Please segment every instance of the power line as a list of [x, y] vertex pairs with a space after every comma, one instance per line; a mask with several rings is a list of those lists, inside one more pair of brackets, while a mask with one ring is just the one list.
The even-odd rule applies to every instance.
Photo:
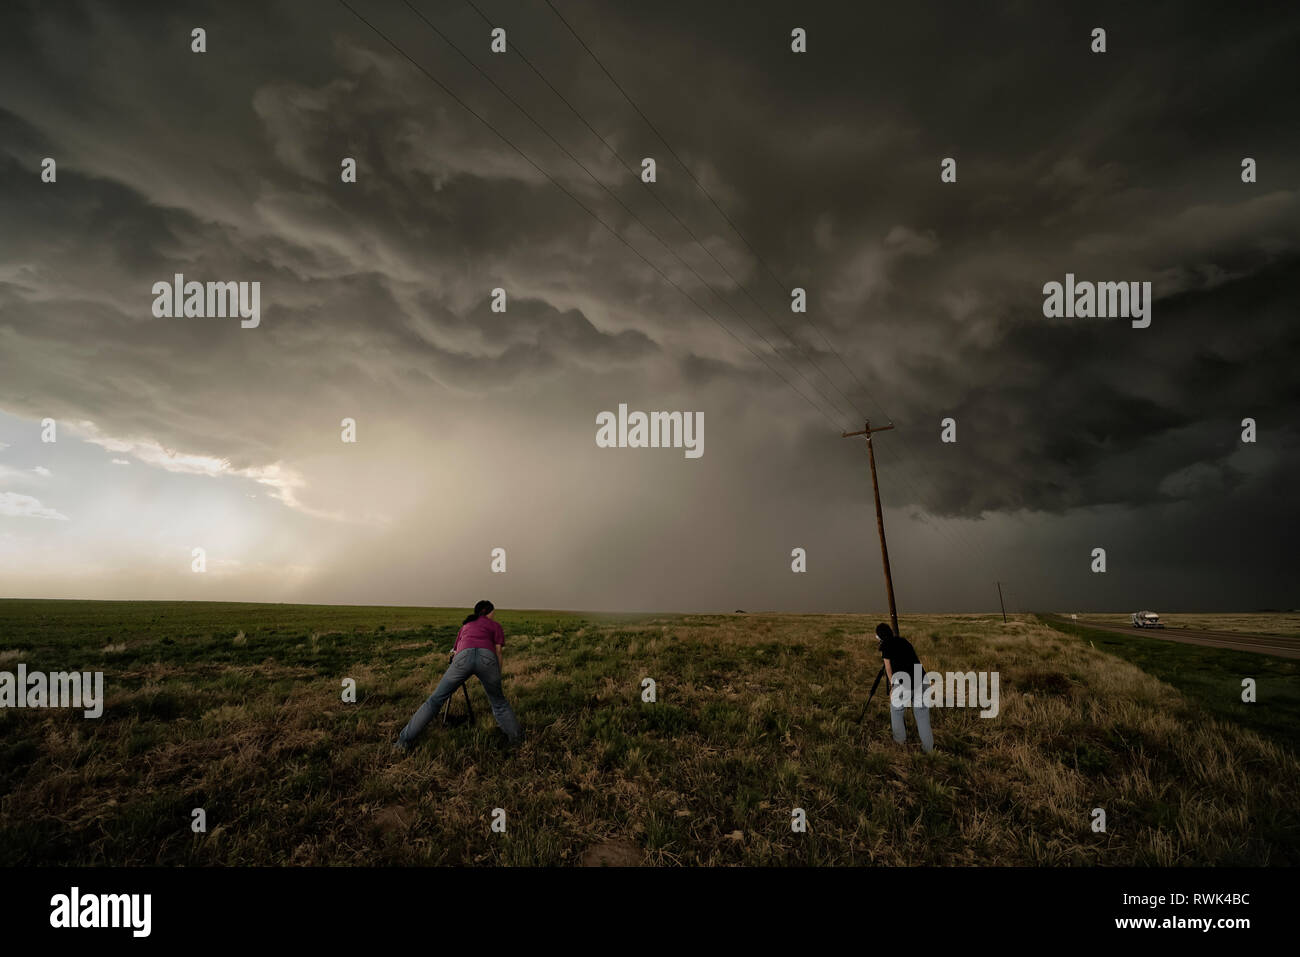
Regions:
[[[635, 171], [624, 161], [622, 157], [594, 127], [584, 118], [579, 110], [577, 110], [564, 94], [556, 88], [532, 62], [526, 55], [517, 43], [512, 44], [516, 53], [520, 58], [532, 71], [565, 105], [587, 128], [625, 168], [629, 173], [635, 175]], [[704, 194], [713, 202], [712, 198], [705, 187], [696, 180], [689, 169], [672, 148], [668, 142], [644, 113], [626, 93], [616, 79], [609, 72], [576, 32], [573, 29], [554, 6], [548, 2], [548, 4], [565, 25], [575, 37], [583, 46], [606, 74], [615, 86], [624, 97], [633, 107], [664, 144], [674, 158], [688, 172]], [[402, 2], [409, 7], [436, 32], [447, 42], [482, 75], [500, 92], [526, 116], [546, 135], [562, 149], [565, 153], [572, 160], [587, 173], [587, 175], [604, 188], [605, 188], [590, 172], [583, 164], [579, 161], [539, 124], [507, 93], [489, 76], [475, 64], [447, 38], [444, 33], [431, 23], [417, 10], [406, 0]], [[725, 265], [705, 247], [691, 229], [680, 218], [658, 195], [656, 191], [650, 190], [651, 194], [656, 200], [669, 214], [704, 251], [718, 264], [737, 286], [741, 288], [755, 305], [762, 311], [767, 314], [766, 310], [762, 306], [734, 276], [727, 270]], [[979, 552], [982, 558], [987, 561], [988, 557], [979, 544], [962, 533], [953, 526], [954, 530], [957, 534], [959, 538], [955, 538], [942, 532], [942, 526], [937, 525], [933, 526], [948, 540], [950, 544], [956, 544], [964, 548], [970, 549], [972, 553]], [[840, 394], [850, 405], [854, 405], [843, 392], [838, 389], [829, 375], [814, 361], [809, 359], [810, 363], [813, 364]], [[471, 0], [466, 0], [467, 3], [487, 25], [492, 26], [494, 22], [485, 15], [481, 9]], [[898, 464], [904, 479], [920, 501], [924, 501], [925, 497], [919, 492], [911, 481], [907, 479], [906, 473], [901, 462], [896, 464]], [[732, 229], [751, 250], [755, 254], [756, 258], [761, 258], [745, 238], [738, 228], [728, 218], [728, 222]], [[768, 314], [769, 319], [771, 319], [775, 325], [785, 333], [786, 337], [796, 349], [800, 349], [795, 341], [774, 318]], [[932, 517], [939, 522], [948, 523], [945, 519], [937, 515]], [[707, 281], [692, 269], [691, 271], [703, 282], [708, 285]], [[630, 209], [628, 212], [639, 222], [641, 222]], [[818, 389], [818, 394], [825, 399], [828, 397]], [[813, 384], [800, 373], [801, 377], [806, 382], [811, 385]], [[656, 239], [659, 239], [658, 235], [653, 232], [653, 230], [649, 230]], [[725, 212], [719, 209], [719, 212], [727, 219]], [[842, 412], [837, 405], [831, 403], [838, 411]], [[765, 337], [762, 337], [767, 344], [771, 347], [771, 343], [767, 341]], [[666, 243], [660, 239], [661, 244], [668, 248]], [[855, 410], [861, 412], [860, 408], [854, 406]], [[677, 258], [686, 265], [679, 255]], [[642, 186], [648, 186], [643, 181]], [[627, 209], [626, 205], [619, 202]], [[884, 411], [882, 404], [880, 408]], [[751, 331], [754, 328], [750, 325]], [[645, 226], [644, 222], [640, 223]], [[849, 370], [851, 374], [853, 370]], [[880, 405], [878, 401], [876, 405]]]
[[490, 130], [612, 235], [631, 250], [654, 271], [720, 327], [744, 346], [752, 354], [833, 425], [834, 421], [815, 403], [779, 371], [659, 268], [580, 200], [526, 154], [511, 140], [503, 134], [381, 31], [344, 0], [337, 1], [393, 49], [442, 90], [449, 97]]
[[[774, 355], [780, 358], [780, 354], [776, 347], [760, 332], [692, 266], [684, 259], [651, 227], [645, 222], [615, 193], [592, 173], [590, 169], [569, 150], [539, 122], [508, 92], [461, 50], [453, 40], [407, 0], [401, 1], [409, 9], [477, 72], [577, 166], [682, 265], [722, 303], [771, 349]], [[800, 369], [787, 359], [785, 360], [801, 379], [840, 415], [847, 415], [842, 408], [804, 375]]]
[[[992, 561], [977, 542], [962, 535], [959, 528], [942, 516], [930, 512], [928, 521], [920, 523], [928, 526], [948, 544], [958, 549], [967, 551], [972, 555], [977, 557], [989, 567], [996, 567], [996, 563]], [[909, 478], [901, 463], [895, 460], [896, 470], [893, 474], [898, 475], [918, 501], [924, 501], [926, 497]], [[894, 453], [886, 453], [887, 458]]]
[[[770, 277], [784, 291], [785, 285], [766, 260], [729, 216], [681, 157], [673, 148], [664, 135], [640, 107], [567, 19], [555, 6], [552, 0], [543, 0], [546, 4], [632, 108], [669, 152], [740, 240], [759, 262]], [[806, 314], [809, 322], [847, 371], [892, 424], [892, 417], [863, 381], [856, 374], [826, 337], [810, 314]], [[473, 0], [465, 1], [474, 7]], [[915, 486], [908, 482], [915, 493]], [[918, 499], [924, 500], [917, 491]], [[475, 6], [481, 17], [483, 13]], [[897, 463], [901, 469], [903, 463]], [[861, 415], [861, 410], [855, 407]]]
[[[932, 520], [943, 523], [950, 530], [956, 541], [986, 562], [992, 567], [997, 567], [976, 539], [967, 537], [953, 521], [931, 511], [930, 516]], [[928, 486], [932, 494], [927, 496], [913, 483], [904, 469], [902, 461], [895, 461], [899, 473], [902, 477], [904, 482], [919, 502], [928, 499], [938, 500], [937, 489], [932, 485]], [[885, 456], [893, 456], [899, 453], [891, 449]]]
[[[695, 233], [661, 197], [658, 192], [637, 175], [636, 171], [609, 142], [583, 115], [561, 91], [554, 86], [541, 71], [527, 56], [517, 42], [511, 41], [510, 48], [624, 168], [654, 199], [685, 232], [697, 246], [701, 249], [769, 320], [785, 337], [790, 344], [811, 365], [818, 370], [830, 385], [859, 416], [865, 419], [867, 415], [836, 384], [831, 376], [806, 352], [780, 323], [754, 296], [749, 290], [699, 238]], [[465, 1], [488, 26], [495, 24], [473, 0]]]
[[[550, 0], [543, 0], [578, 43], [667, 150], [674, 159], [777, 285], [784, 291], [785, 286], [770, 265], [718, 203], [656, 126], [576, 30]], [[825, 335], [810, 314], [806, 314], [809, 322], [847, 371], [892, 424], [892, 418], [867, 385], [858, 377]], [[910, 480], [900, 461], [898, 470], [919, 501], [926, 500]], [[983, 559], [988, 560], [982, 548], [963, 536], [959, 540], [963, 547], [979, 553]], [[938, 522], [947, 522], [941, 516], [933, 516]], [[472, 7], [472, 0], [467, 0]]]
[[[636, 103], [576, 30], [550, 0], [543, 0], [645, 123], [717, 211], [781, 289], [786, 292], [786, 286], [767, 262], [750, 242], [671, 146], [655, 125]], [[853, 371], [834, 346], [809, 315], [810, 323], [828, 347], [869, 398], [884, 412], [884, 408], [864, 382]]]
[[[985, 569], [1000, 575], [1009, 605], [1016, 604], [1021, 614], [1027, 613], [1025, 607], [1020, 603], [1018, 590], [1009, 587], [1007, 582], [1025, 580], [1040, 593], [1044, 591], [1042, 578], [1032, 571], [1018, 570], [1011, 580], [1004, 576], [1009, 567], [1001, 561], [995, 560], [985, 548], [978, 537], [970, 534], [957, 522], [932, 512], [927, 512], [928, 520], [920, 523], [931, 528], [933, 532], [950, 545], [959, 550], [963, 550], [980, 561]], [[902, 463], [895, 458], [893, 475], [898, 475], [919, 502], [928, 498], [908, 477]], [[891, 447], [890, 452], [885, 453], [885, 457], [897, 456], [897, 451]], [[938, 493], [931, 484], [930, 491]]]
[[[716, 201], [708, 189], [704, 186], [654, 123], [631, 97], [622, 85], [576, 30], [550, 0], [543, 0], [569, 32], [610, 81], [624, 99], [659, 140], [700, 191], [773, 280], [784, 292], [785, 286], [770, 265]], [[979, 544], [941, 516], [933, 515], [934, 521], [949, 526], [954, 534], [949, 534], [943, 530], [943, 525], [932, 523], [934, 528], [949, 542], [980, 556], [982, 560], [989, 561], [989, 556]], [[883, 405], [851, 368], [822, 331], [810, 314], [806, 314], [809, 322], [849, 374], [892, 423], [892, 419]], [[608, 143], [581, 115], [563, 95], [531, 63], [516, 44], [516, 51], [524, 61], [614, 155], [627, 168], [621, 157]], [[663, 202], [658, 200], [702, 248], [726, 271], [725, 267], [703, 245], [689, 228]], [[896, 463], [899, 473], [919, 501], [926, 501], [907, 476], [907, 472], [901, 461]], [[861, 415], [861, 411], [834, 383], [830, 376], [813, 360], [809, 360]], [[472, 0], [465, 0], [489, 26], [493, 22], [487, 18]], [[727, 271], [727, 275], [749, 295], [748, 290]], [[762, 309], [751, 294], [750, 299]], [[794, 340], [786, 333], [787, 338], [794, 344]]]
[[[762, 267], [767, 274], [784, 292], [786, 286], [772, 267], [721, 206], [650, 118], [632, 98], [628, 92], [551, 0], [543, 0], [577, 42], [656, 137]], [[853, 370], [825, 334], [810, 313], [806, 313], [809, 323], [839, 362], [862, 390], [892, 424], [892, 418], [879, 400], [867, 385]], [[963, 546], [988, 561], [988, 555], [978, 541], [941, 516], [933, 515], [934, 520], [948, 525]], [[925, 499], [910, 480], [902, 462], [895, 462], [905, 482], [920, 502]], [[820, 366], [813, 362], [830, 382], [830, 377]], [[1014, 470], [1023, 481], [1024, 475]], [[936, 530], [942, 529], [940, 525], [935, 525]], [[472, 0], [466, 0], [473, 6]]]
[[[512, 141], [408, 54], [390, 38], [344, 0], [338, 0], [355, 17], [375, 33], [400, 55], [440, 88], [449, 97], [500, 138], [553, 185], [586, 212], [603, 228], [633, 252], [658, 275], [686, 298], [698, 309], [747, 349], [748, 351], [833, 425], [836, 423], [806, 394], [605, 221], [594, 211], [567, 189]], [[687, 263], [562, 144], [534, 119], [521, 105], [475, 64], [447, 36], [405, 0], [404, 4], [482, 75], [531, 122], [538, 127], [567, 157], [586, 173], [593, 181], [618, 202], [629, 215], [644, 228], [718, 298], [724, 302], [772, 350], [774, 357], [780, 359], [780, 354], [768, 339], [750, 325], [749, 322], [728, 302], [697, 271]], [[687, 173], [727, 222], [727, 223], [779, 286], [781, 280], [725, 213], [655, 127], [636, 105], [576, 32], [548, 0], [546, 2], [647, 124], [660, 139], [673, 157]], [[744, 286], [714, 257], [683, 221], [661, 200], [658, 201], [761, 310], [762, 308]], [[809, 316], [810, 322], [845, 368], [884, 413], [883, 406], [856, 375]], [[520, 53], [521, 57], [626, 167], [628, 166], [580, 114]], [[955, 540], [937, 524], [932, 527], [950, 542], [980, 553], [988, 559], [979, 543], [973, 543], [963, 535]], [[843, 411], [818, 388], [788, 359], [784, 361], [833, 408], [842, 415]], [[899, 462], [899, 473], [920, 502], [926, 500], [907, 477]], [[852, 405], [847, 396], [837, 388], [826, 371], [810, 360], [827, 379], [831, 386]], [[797, 342], [769, 315], [798, 351]], [[941, 516], [931, 516], [940, 522], [947, 522]], [[483, 14], [476, 6], [474, 9], [482, 18]]]
[[[985, 564], [986, 568], [1004, 576], [1008, 570], [1008, 566], [1003, 562], [994, 560], [976, 535], [971, 534], [955, 521], [930, 513], [932, 519], [947, 526], [947, 531], [958, 540], [954, 543], [966, 548], [972, 555], [980, 558]], [[1039, 594], [1045, 593], [1051, 589], [1044, 589], [1044, 580], [1035, 570], [1018, 567], [1016, 574], [1011, 580], [1028, 582]], [[903, 473], [903, 481], [918, 499], [924, 500], [926, 496], [909, 481], [900, 463], [895, 462], [898, 472]], [[1002, 576], [1002, 583], [1009, 596], [1014, 596], [1018, 602], [1019, 592], [1008, 587], [1008, 578]], [[931, 497], [938, 499], [937, 490], [930, 484], [931, 491], [936, 493]], [[889, 454], [898, 454], [896, 448], [891, 448]], [[1020, 608], [1021, 613], [1026, 612], [1022, 604]], [[943, 527], [935, 524], [936, 531]]]

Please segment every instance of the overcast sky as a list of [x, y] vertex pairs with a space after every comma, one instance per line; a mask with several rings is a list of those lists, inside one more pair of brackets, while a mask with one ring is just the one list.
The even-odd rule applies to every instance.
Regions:
[[[894, 422], [875, 442], [899, 613], [996, 609], [999, 578], [1014, 610], [1243, 610], [1299, 607], [1297, 468], [1300, 222], [1295, 85], [1300, 16], [1173, 4], [1043, 6], [554, 1], [664, 139], [660, 140], [544, 1], [462, 0], [413, 4], [528, 113], [523, 113], [399, 0], [348, 2], [495, 129], [490, 129], [339, 3], [296, 3], [6, 4], [0, 14], [0, 595], [466, 605], [622, 610], [884, 610], [885, 596], [864, 443], [839, 431]], [[152, 285], [178, 273], [188, 280], [261, 282], [261, 320], [154, 317]], [[1152, 282], [1152, 321], [1044, 318], [1043, 284], [1077, 280]], [[598, 412], [629, 410], [703, 412], [705, 451], [597, 447]], [[489, 22], [507, 30], [507, 53], [492, 54]], [[640, 182], [641, 158], [656, 158], [657, 183]], [[808, 313], [790, 312], [794, 286], [807, 289]], [[1092, 28], [1107, 29], [1107, 53], [1090, 52]], [[357, 183], [340, 181], [342, 158], [357, 159]], [[940, 182], [943, 158], [957, 160], [957, 183]], [[943, 418], [957, 420], [957, 442], [939, 441]], [[206, 29], [207, 53], [190, 52], [193, 28]], [[807, 573], [791, 572], [793, 548], [807, 549]], [[791, 52], [793, 28], [807, 30], [807, 53]], [[1241, 442], [1244, 417], [1257, 420], [1258, 442]], [[1258, 182], [1242, 183], [1242, 158], [1256, 160]], [[1107, 573], [1090, 571], [1095, 547], [1106, 548]], [[191, 571], [192, 548], [206, 549], [207, 572]], [[340, 440], [345, 417], [357, 420], [356, 444]], [[490, 310], [493, 288], [506, 289], [507, 312]], [[57, 421], [57, 442], [40, 441], [44, 418]], [[41, 182], [43, 158], [56, 159], [57, 181]], [[506, 573], [489, 570], [496, 547], [506, 549]]]

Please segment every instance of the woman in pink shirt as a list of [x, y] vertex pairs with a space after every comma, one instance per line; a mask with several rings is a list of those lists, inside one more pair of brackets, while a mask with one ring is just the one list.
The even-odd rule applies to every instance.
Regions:
[[449, 698], [472, 675], [477, 675], [489, 699], [494, 717], [511, 742], [517, 742], [521, 735], [520, 726], [502, 691], [501, 680], [502, 654], [505, 638], [502, 626], [492, 618], [495, 605], [484, 599], [476, 604], [473, 611], [462, 624], [452, 651], [451, 663], [432, 695], [427, 699], [399, 734], [394, 749], [404, 753], [410, 750], [412, 744]]

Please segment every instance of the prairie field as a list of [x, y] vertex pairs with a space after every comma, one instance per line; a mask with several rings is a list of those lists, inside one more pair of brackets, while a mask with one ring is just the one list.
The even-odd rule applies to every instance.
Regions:
[[[1071, 634], [1025, 615], [1004, 624], [998, 615], [905, 616], [899, 623], [929, 671], [998, 671], [1000, 713], [981, 719], [977, 707], [932, 710], [936, 752], [922, 753], [909, 713], [907, 745], [891, 740], [884, 685], [860, 724], [857, 719], [881, 661], [871, 634], [881, 615], [629, 615], [499, 610], [507, 636], [504, 686], [527, 736], [512, 748], [496, 728], [477, 679], [469, 682], [475, 722], [432, 723], [409, 757], [393, 756], [390, 743], [442, 674], [462, 609], [183, 603], [2, 600], [0, 604], [0, 670], [104, 672], [103, 717], [87, 720], [75, 709], [0, 709], [0, 864], [365, 865], [1271, 865], [1300, 863], [1300, 814], [1294, 798], [1300, 775], [1291, 718], [1269, 711], [1273, 684], [1295, 696], [1296, 664], [1276, 661], [1255, 705], [1239, 703], [1238, 655], [1174, 658], [1216, 650], [1172, 645], [1142, 667], [1083, 631]], [[1177, 669], [1194, 661], [1198, 683], [1180, 684]], [[807, 814], [805, 834], [790, 827], [795, 807]], [[642, 701], [642, 679], [656, 683], [657, 701]], [[195, 808], [206, 812], [206, 833], [190, 828]], [[1093, 809], [1105, 810], [1106, 830], [1093, 831]], [[356, 681], [356, 703], [342, 700], [347, 678]], [[505, 833], [491, 829], [496, 808], [505, 811]]]

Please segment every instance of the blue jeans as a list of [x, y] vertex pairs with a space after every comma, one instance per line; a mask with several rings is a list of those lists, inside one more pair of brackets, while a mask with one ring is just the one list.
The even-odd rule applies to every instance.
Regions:
[[[921, 704], [914, 704], [913, 713], [918, 735], [924, 751], [929, 752], [933, 751], [934, 746], [927, 705]], [[894, 740], [899, 743], [906, 743], [905, 707], [896, 707], [891, 696], [890, 709], [891, 730]], [[907, 694], [905, 699], [907, 704], [911, 704], [912, 693], [910, 681], [907, 681]], [[906, 675], [895, 675], [896, 687], [899, 679], [906, 679]]]
[[512, 741], [518, 740], [521, 732], [519, 724], [502, 691], [500, 667], [495, 651], [483, 648], [466, 648], [457, 653], [433, 693], [422, 705], [399, 734], [398, 741], [408, 748], [441, 709], [452, 694], [474, 674], [478, 677], [489, 699], [494, 717], [500, 727]]

